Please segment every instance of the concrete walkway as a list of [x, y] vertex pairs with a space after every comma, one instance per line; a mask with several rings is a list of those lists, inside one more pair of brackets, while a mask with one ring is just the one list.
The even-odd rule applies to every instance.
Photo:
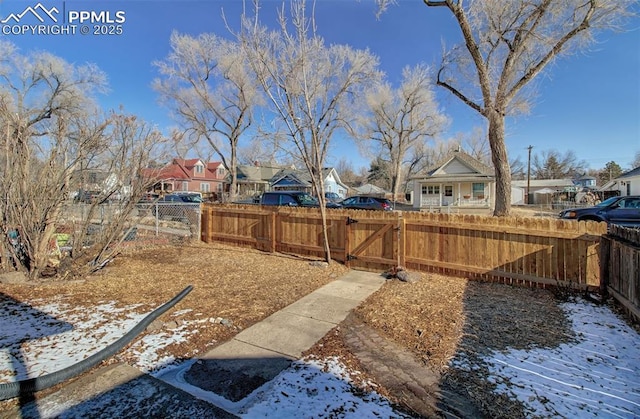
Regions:
[[233, 339], [218, 346], [200, 358], [185, 371], [170, 371], [159, 378], [192, 393], [194, 387], [216, 394], [230, 403], [221, 400], [221, 406], [233, 411], [233, 403], [238, 403], [260, 386], [274, 378], [333, 328], [344, 320], [351, 311], [383, 284], [385, 280], [380, 274], [356, 271], [351, 272], [322, 287], [238, 334]]
[[[230, 418], [246, 396], [284, 370], [335, 326], [342, 322], [351, 311], [384, 283], [385, 279], [377, 273], [350, 271], [345, 275], [315, 291], [238, 334], [233, 339], [218, 346], [197, 360], [186, 363], [184, 368], [175, 369], [155, 378], [125, 364], [118, 364], [99, 368], [51, 394], [23, 404], [19, 407], [0, 412], [0, 418], [40, 418], [57, 416], [80, 417], [87, 415], [94, 417], [148, 417], [181, 418], [187, 417]], [[219, 401], [216, 406], [198, 399], [198, 391], [214, 393]]]

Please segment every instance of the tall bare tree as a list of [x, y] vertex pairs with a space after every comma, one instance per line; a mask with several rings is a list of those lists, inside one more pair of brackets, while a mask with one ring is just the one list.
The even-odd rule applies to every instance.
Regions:
[[537, 179], [555, 179], [570, 178], [578, 176], [586, 172], [587, 164], [584, 160], [579, 160], [573, 151], [569, 150], [563, 154], [555, 150], [544, 150], [539, 153], [534, 154], [531, 161], [532, 171], [532, 175]]
[[303, 162], [311, 177], [313, 188], [320, 202], [326, 259], [331, 258], [328, 240], [324, 188], [323, 169], [333, 134], [353, 118], [352, 107], [364, 87], [379, 77], [377, 69], [378, 59], [366, 51], [356, 50], [344, 45], [325, 45], [324, 40], [316, 34], [314, 20], [307, 15], [305, 1], [292, 0], [288, 22], [284, 5], [279, 13], [280, 30], [270, 31], [259, 22], [257, 9], [254, 18], [245, 17], [242, 28], [238, 34], [238, 42], [242, 45], [257, 79], [265, 94], [275, 118], [274, 122], [281, 133], [285, 133], [287, 141], [283, 144]]
[[[488, 120], [488, 134], [496, 176], [496, 200], [494, 214], [499, 217], [510, 213], [511, 175], [505, 142], [505, 116], [528, 110], [530, 94], [525, 94], [525, 88], [532, 88], [531, 83], [553, 60], [585, 48], [592, 44], [596, 33], [601, 30], [620, 29], [623, 19], [630, 15], [636, 1], [632, 0], [508, 0], [423, 0], [426, 6], [447, 8], [456, 20], [463, 37], [463, 44], [445, 51], [437, 79], [437, 83]], [[381, 12], [395, 0], [377, 0]]]
[[154, 87], [160, 94], [164, 103], [172, 109], [179, 122], [194, 140], [205, 139], [212, 149], [216, 152], [231, 175], [230, 196], [233, 201], [237, 193], [237, 155], [240, 139], [253, 123], [253, 109], [262, 102], [254, 78], [250, 73], [242, 50], [237, 43], [213, 34], [204, 34], [194, 37], [174, 32], [171, 36], [171, 53], [163, 60], [155, 63], [162, 77], [154, 81]]
[[374, 144], [373, 152], [386, 160], [391, 190], [394, 197], [398, 197], [408, 159], [413, 149], [438, 135], [446, 125], [447, 119], [440, 111], [434, 96], [428, 67], [421, 65], [403, 68], [401, 85], [395, 89], [388, 83], [379, 83], [366, 96], [367, 111], [360, 116], [350, 131], [355, 137]]
[[[1, 155], [0, 178], [0, 241], [3, 269], [17, 269], [25, 272], [32, 278], [37, 278], [51, 266], [52, 245], [56, 231], [64, 225], [75, 235], [74, 249], [69, 258], [83, 259], [83, 263], [66, 263], [67, 268], [96, 266], [104, 261], [102, 249], [106, 249], [114, 242], [98, 240], [88, 247], [83, 239], [99, 201], [107, 199], [123, 187], [122, 182], [132, 183], [132, 173], [108, 171], [113, 177], [101, 187], [99, 200], [78, 219], [79, 229], [75, 228], [76, 221], [65, 207], [73, 193], [82, 183], [81, 178], [87, 170], [131, 167], [138, 161], [135, 154], [124, 151], [117, 142], [110, 141], [108, 132], [113, 119], [101, 117], [92, 100], [93, 96], [105, 86], [105, 75], [93, 65], [75, 66], [45, 52], [20, 54], [11, 43], [0, 42], [0, 138]], [[121, 234], [125, 213], [120, 223], [111, 222], [109, 228]], [[145, 147], [144, 156], [153, 148], [147, 144], [136, 144], [135, 147]], [[114, 167], [116, 156], [120, 158], [121, 164]]]

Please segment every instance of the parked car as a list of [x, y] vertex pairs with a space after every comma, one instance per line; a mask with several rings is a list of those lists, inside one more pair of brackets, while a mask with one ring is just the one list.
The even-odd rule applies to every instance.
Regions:
[[[283, 206], [306, 207], [319, 207], [319, 201], [307, 192], [299, 191], [274, 191], [272, 192], [264, 192], [260, 198], [260, 204], [268, 206]], [[330, 202], [327, 202], [326, 207], [329, 208], [339, 208], [341, 205]]]
[[379, 210], [389, 211], [393, 210], [393, 206], [392, 202], [387, 199], [378, 197], [370, 196], [354, 196], [345, 199], [341, 203], [342, 207], [348, 209], [356, 209]]
[[178, 193], [169, 194], [159, 198], [156, 202], [152, 204], [152, 215], [157, 216], [162, 219], [185, 222], [191, 224], [196, 225], [199, 219], [200, 213], [200, 205], [203, 201], [200, 194]]
[[145, 194], [141, 196], [138, 202], [138, 204], [148, 204], [154, 202], [159, 199], [160, 195], [156, 193], [145, 193]]
[[337, 193], [333, 192], [325, 192], [325, 196], [326, 202], [340, 203], [339, 202], [343, 199]]
[[640, 196], [618, 196], [609, 198], [596, 205], [591, 207], [566, 209], [559, 213], [559, 218], [564, 219], [574, 219], [580, 221], [587, 220], [605, 222], [612, 224], [631, 226], [640, 226]]
[[158, 202], [172, 202], [193, 203], [202, 203], [203, 201], [201, 193], [194, 193], [180, 192], [178, 193], [174, 193], [166, 195], [160, 198]]

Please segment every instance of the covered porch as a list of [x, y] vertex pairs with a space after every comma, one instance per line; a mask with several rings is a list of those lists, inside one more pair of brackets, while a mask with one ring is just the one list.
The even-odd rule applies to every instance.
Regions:
[[414, 207], [421, 209], [448, 208], [492, 208], [494, 203], [495, 189], [495, 183], [491, 180], [475, 178], [471, 179], [436, 179], [422, 180], [416, 183], [418, 191], [414, 191], [414, 195], [419, 199], [414, 200]]

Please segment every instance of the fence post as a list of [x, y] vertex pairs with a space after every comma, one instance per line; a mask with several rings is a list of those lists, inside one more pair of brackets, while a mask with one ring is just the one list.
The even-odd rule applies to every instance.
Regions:
[[156, 236], [160, 235], [159, 234], [159, 218], [158, 203], [156, 202], [154, 203], [155, 209], [155, 232]]
[[277, 237], [277, 231], [276, 212], [271, 210], [270, 217], [270, 252], [274, 253], [275, 251], [276, 253]]
[[346, 228], [345, 229], [344, 255], [344, 262], [346, 267], [350, 269], [350, 257], [349, 259], [350, 252], [350, 247], [351, 225], [350, 218], [351, 217], [347, 216], [345, 223]]
[[397, 260], [398, 266], [405, 267], [406, 251], [406, 244], [405, 240], [406, 236], [405, 231], [405, 220], [400, 212], [398, 215], [398, 219], [397, 230], [398, 228], [397, 237], [398, 242], [397, 247], [398, 255]]
[[600, 293], [602, 296], [606, 296], [608, 292], [608, 287], [610, 279], [609, 274], [610, 255], [611, 247], [611, 239], [606, 235], [602, 235], [600, 242]]

